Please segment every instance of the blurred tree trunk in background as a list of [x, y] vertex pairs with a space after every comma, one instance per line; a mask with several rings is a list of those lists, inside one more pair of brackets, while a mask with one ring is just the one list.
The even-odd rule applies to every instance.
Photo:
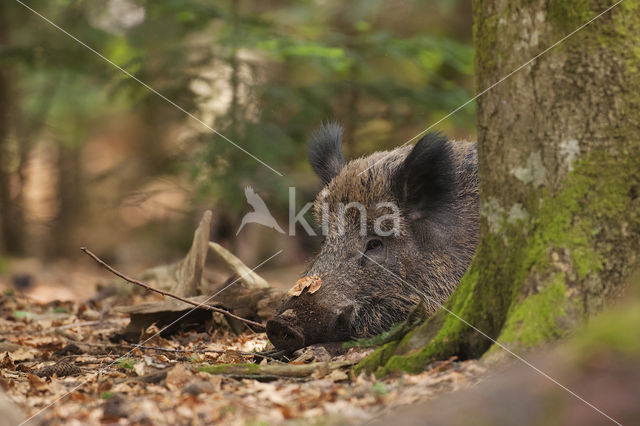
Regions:
[[[481, 242], [472, 266], [447, 304], [447, 308], [500, 343], [520, 350], [562, 337], [577, 324], [601, 309], [608, 299], [619, 294], [640, 261], [640, 54], [640, 1], [627, 0], [478, 99], [479, 170], [481, 209]], [[601, 2], [544, 2], [491, 0], [474, 2], [474, 40], [476, 51], [476, 89], [479, 93], [605, 9]], [[386, 364], [384, 371], [419, 370], [430, 360], [457, 355], [462, 358], [482, 356], [491, 348], [491, 341], [443, 309], [394, 346], [385, 348], [376, 365]]]
[[[21, 218], [20, 206], [16, 203], [12, 189], [11, 175], [16, 166], [14, 156], [10, 146], [11, 122], [10, 118], [12, 101], [10, 70], [8, 66], [4, 65], [0, 68], [0, 239], [0, 249], [12, 254], [21, 254], [23, 249], [23, 222]], [[0, 7], [0, 46], [9, 45], [9, 32], [6, 20], [5, 6], [3, 3]]]
[[78, 221], [82, 214], [82, 196], [83, 188], [80, 170], [79, 151], [76, 146], [67, 146], [61, 143], [58, 149], [57, 170], [58, 168], [58, 187], [57, 189], [59, 204], [57, 215], [54, 223], [50, 249], [51, 253], [54, 257], [63, 256], [67, 256], [78, 248], [75, 243], [74, 232]]
[[239, 112], [240, 102], [239, 98], [240, 82], [240, 65], [238, 57], [238, 39], [241, 35], [239, 31], [239, 16], [240, 0], [231, 0], [230, 6], [231, 20], [231, 49], [228, 61], [231, 69], [230, 81], [231, 93], [231, 100], [229, 108], [229, 115], [231, 135], [232, 140], [237, 140], [239, 136], [239, 130], [241, 123]]

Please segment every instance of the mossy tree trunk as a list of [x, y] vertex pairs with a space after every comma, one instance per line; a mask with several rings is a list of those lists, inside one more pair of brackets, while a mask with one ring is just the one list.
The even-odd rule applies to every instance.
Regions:
[[[519, 350], [561, 337], [619, 293], [630, 274], [639, 266], [640, 222], [640, 0], [625, 1], [478, 99], [478, 131], [481, 214], [481, 242], [471, 267], [445, 308], [505, 345]], [[476, 89], [482, 91], [614, 3], [610, 1], [475, 0], [474, 5], [474, 40], [476, 51]], [[360, 365], [360, 369], [375, 370], [380, 374], [401, 370], [416, 371], [433, 359], [457, 355], [464, 358], [481, 356], [496, 345], [444, 309], [397, 342], [382, 347]]]

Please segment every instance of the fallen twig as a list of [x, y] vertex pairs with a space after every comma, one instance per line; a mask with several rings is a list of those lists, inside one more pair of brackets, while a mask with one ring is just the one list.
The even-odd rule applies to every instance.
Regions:
[[244, 356], [253, 356], [275, 360], [278, 360], [270, 356], [259, 353], [229, 349], [215, 349], [193, 348], [189, 349], [169, 348], [164, 348], [155, 346], [134, 344], [107, 344], [83, 342], [78, 340], [67, 339], [72, 343], [76, 345], [85, 345], [91, 347], [98, 347], [108, 349], [114, 349], [118, 348], [127, 349], [155, 350], [156, 351], [168, 353], [214, 353], [218, 354], [235, 353]]
[[166, 291], [154, 288], [145, 283], [128, 277], [116, 270], [106, 263], [85, 247], [81, 247], [81, 250], [88, 255], [103, 267], [115, 275], [132, 284], [134, 284], [146, 289], [183, 302], [194, 306], [198, 308], [201, 308], [217, 312], [257, 328], [263, 331], [266, 330], [265, 326], [260, 323], [243, 318], [233, 314], [223, 309], [218, 308], [202, 303], [198, 303]]
[[334, 362], [319, 362], [307, 364], [297, 364], [275, 363], [263, 365], [255, 364], [229, 364], [207, 365], [198, 367], [198, 371], [203, 371], [212, 374], [219, 374], [245, 377], [258, 376], [297, 377], [306, 377], [318, 372], [326, 374], [335, 369], [346, 367], [356, 364], [356, 361], [338, 361]]
[[55, 327], [58, 329], [69, 329], [79, 327], [92, 327], [98, 325], [109, 325], [111, 324], [107, 321], [99, 320], [95, 320], [93, 321], [89, 321], [72, 323]]

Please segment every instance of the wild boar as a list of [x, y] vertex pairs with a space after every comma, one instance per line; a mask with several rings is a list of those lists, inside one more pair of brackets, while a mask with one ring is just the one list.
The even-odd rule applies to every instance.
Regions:
[[312, 134], [309, 145], [309, 162], [324, 185], [314, 202], [314, 218], [322, 225], [324, 238], [320, 251], [274, 317], [266, 325], [268, 337], [278, 349], [293, 350], [316, 343], [342, 341], [379, 334], [405, 319], [412, 308], [422, 301], [430, 312], [434, 312], [453, 292], [470, 263], [478, 243], [479, 213], [478, 198], [477, 151], [475, 142], [451, 142], [439, 134], [427, 134], [414, 146], [405, 146], [345, 162], [341, 150], [342, 128], [335, 123], [322, 126]]

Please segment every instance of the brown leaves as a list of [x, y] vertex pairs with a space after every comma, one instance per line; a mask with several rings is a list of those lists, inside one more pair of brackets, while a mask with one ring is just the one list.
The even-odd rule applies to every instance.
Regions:
[[26, 373], [27, 378], [31, 386], [32, 390], [39, 392], [44, 392], [48, 390], [49, 386], [49, 384], [43, 379], [34, 374], [30, 373]]
[[173, 391], [178, 390], [184, 387], [189, 381], [193, 380], [194, 375], [191, 371], [186, 369], [183, 365], [177, 365], [168, 372], [165, 382], [167, 388]]
[[[61, 423], [99, 424], [103, 422], [118, 422], [164, 424], [188, 424], [195, 420], [202, 424], [225, 423], [243, 424], [249, 421], [277, 423], [290, 419], [300, 422], [308, 422], [317, 417], [335, 416], [340, 423], [368, 421], [382, 409], [432, 397], [450, 389], [464, 386], [480, 373], [473, 362], [458, 363], [451, 360], [433, 365], [425, 373], [380, 381], [371, 376], [354, 377], [351, 367], [372, 349], [353, 348], [345, 355], [335, 357], [320, 348], [310, 348], [297, 354], [294, 362], [285, 365], [265, 358], [257, 369], [250, 363], [255, 359], [247, 352], [264, 350], [268, 342], [266, 334], [245, 332], [239, 336], [218, 330], [212, 333], [182, 331], [168, 337], [156, 335], [162, 327], [148, 324], [135, 335], [150, 340], [141, 347], [107, 340], [109, 336], [124, 325], [127, 318], [111, 309], [98, 309], [98, 305], [68, 304], [63, 306], [65, 312], [51, 317], [51, 306], [21, 299], [0, 297], [0, 332], [4, 341], [0, 343], [0, 387], [29, 416], [75, 389], [71, 394], [57, 402], [42, 414], [43, 421], [56, 424]], [[306, 288], [311, 295], [320, 289], [322, 282], [318, 276], [308, 276], [299, 280], [290, 292], [299, 296]], [[230, 364], [243, 374], [211, 374], [198, 371], [201, 365]], [[349, 361], [336, 368], [328, 368], [339, 361]], [[290, 371], [302, 371], [296, 376]], [[133, 303], [144, 301], [139, 297]]]
[[15, 365], [12, 358], [11, 357], [8, 352], [5, 352], [4, 356], [2, 357], [2, 361], [0, 362], [0, 366], [2, 369], [11, 370], [15, 370]]
[[288, 291], [288, 296], [299, 296], [303, 292], [305, 288], [309, 288], [308, 293], [313, 294], [319, 290], [322, 284], [322, 280], [319, 276], [314, 274], [314, 275], [304, 277], [296, 281], [295, 285]]

